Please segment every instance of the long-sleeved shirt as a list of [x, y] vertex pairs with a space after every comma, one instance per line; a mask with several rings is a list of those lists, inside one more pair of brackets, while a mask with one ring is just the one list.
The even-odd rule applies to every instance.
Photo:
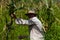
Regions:
[[20, 18], [19, 20], [19, 18], [15, 20], [16, 24], [21, 24], [25, 25], [23, 24], [29, 25], [29, 28], [30, 32], [29, 30], [30, 34], [30, 40], [44, 40], [43, 36], [44, 38], [43, 33], [44, 35], [43, 31], [42, 27], [43, 28], [41, 21], [36, 17], [32, 17], [34, 18], [30, 18], [29, 20], [25, 20]]

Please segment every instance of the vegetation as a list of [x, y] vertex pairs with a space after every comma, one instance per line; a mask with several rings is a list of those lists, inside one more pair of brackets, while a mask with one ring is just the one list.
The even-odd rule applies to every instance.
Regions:
[[[28, 19], [29, 18], [25, 16], [25, 15], [29, 9], [34, 9], [38, 15], [37, 16], [42, 22], [44, 27], [48, 28], [47, 30], [46, 28], [45, 36], [45, 40], [60, 40], [60, 4], [59, 0], [58, 1], [56, 0], [57, 1], [53, 0], [0, 0], [0, 40], [19, 40], [19, 36], [21, 36], [21, 35], [25, 37], [25, 36], [29, 36], [29, 30], [27, 25], [19, 25], [15, 24], [14, 19], [13, 20], [10, 16], [11, 13], [15, 13], [18, 18]], [[25, 38], [22, 40], [29, 40], [29, 37]], [[14, 8], [13, 9], [13, 7], [14, 7]], [[13, 23], [12, 24], [12, 22], [13, 22]], [[10, 25], [11, 24], [13, 25]]]

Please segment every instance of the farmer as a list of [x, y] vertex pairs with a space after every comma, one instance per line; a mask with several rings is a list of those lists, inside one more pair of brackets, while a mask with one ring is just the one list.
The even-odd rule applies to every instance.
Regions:
[[16, 24], [23, 24], [24, 25], [25, 24], [29, 26], [30, 39], [31, 40], [44, 40], [44, 33], [42, 28], [43, 28], [41, 21], [36, 17], [37, 13], [36, 15], [34, 10], [29, 10], [27, 14], [24, 15], [28, 16], [29, 20], [25, 20], [21, 18], [16, 18], [17, 17], [13, 14], [10, 15], [14, 18], [15, 18], [15, 20]]

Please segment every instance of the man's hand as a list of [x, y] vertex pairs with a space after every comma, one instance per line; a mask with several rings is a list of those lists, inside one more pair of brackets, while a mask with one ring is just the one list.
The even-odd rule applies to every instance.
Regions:
[[15, 19], [16, 19], [16, 15], [15, 14], [11, 14], [11, 17]]

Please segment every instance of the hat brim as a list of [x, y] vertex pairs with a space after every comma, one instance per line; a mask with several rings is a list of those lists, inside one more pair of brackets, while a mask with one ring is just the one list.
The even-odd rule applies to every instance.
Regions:
[[31, 15], [38, 15], [36, 14], [31, 13], [29, 14], [25, 14], [26, 16]]

